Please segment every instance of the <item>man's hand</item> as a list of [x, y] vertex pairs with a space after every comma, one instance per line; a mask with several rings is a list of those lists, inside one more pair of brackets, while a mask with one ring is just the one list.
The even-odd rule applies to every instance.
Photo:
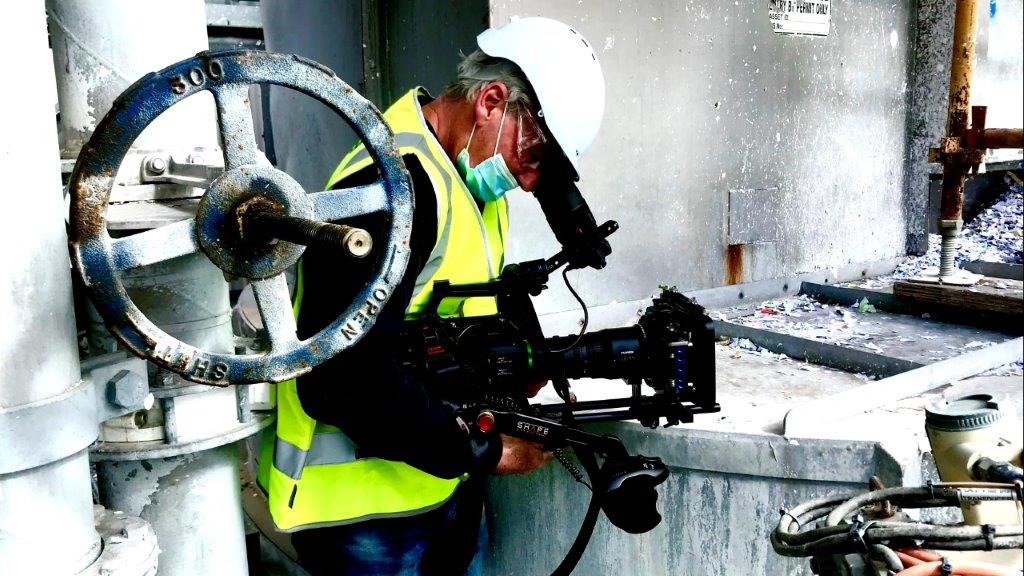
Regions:
[[552, 452], [546, 450], [539, 444], [526, 440], [502, 434], [503, 454], [493, 473], [497, 475], [516, 474], [522, 475], [527, 474], [535, 470], [552, 458]]

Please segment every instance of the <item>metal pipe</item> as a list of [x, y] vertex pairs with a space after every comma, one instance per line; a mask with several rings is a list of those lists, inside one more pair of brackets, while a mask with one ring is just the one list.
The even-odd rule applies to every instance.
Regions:
[[199, 452], [164, 458], [121, 461], [106, 461], [97, 463], [97, 476], [101, 500], [110, 508], [141, 517], [153, 524], [161, 550], [159, 574], [211, 574], [235, 576], [248, 576], [237, 452], [234, 443]]
[[946, 130], [948, 137], [963, 137], [968, 127], [971, 96], [971, 88], [975, 58], [975, 49], [978, 7], [978, 0], [957, 0], [956, 6], [949, 93], [949, 105]]
[[[145, 315], [167, 333], [196, 347], [223, 353], [234, 352], [234, 344], [230, 325], [231, 315], [228, 285], [222, 272], [204, 254], [192, 254], [128, 271], [121, 278], [130, 297]], [[89, 305], [89, 335], [90, 350], [93, 354], [111, 352], [119, 346], [116, 340], [106, 329], [104, 321], [95, 308]], [[179, 377], [163, 371], [160, 378], [151, 378], [153, 388], [185, 384]], [[151, 374], [155, 376], [155, 366]]]
[[[159, 575], [225, 574], [241, 576], [248, 573], [242, 522], [237, 465], [233, 442], [238, 436], [237, 408], [233, 390], [199, 389], [177, 377], [165, 378], [154, 370], [150, 372], [151, 390], [160, 395], [161, 403], [151, 412], [157, 429], [145, 428], [149, 418], [104, 424], [101, 443], [93, 447], [92, 457], [97, 463], [100, 501], [109, 508], [141, 514], [153, 523], [161, 553]], [[64, 157], [76, 157], [118, 95], [137, 79], [208, 48], [205, 5], [201, 0], [153, 0], [143, 3], [126, 0], [47, 0], [60, 104], [60, 149]], [[134, 301], [163, 331], [200, 348], [228, 353], [234, 351], [227, 284], [221, 271], [202, 255], [193, 255], [130, 271], [121, 277]], [[116, 179], [135, 195], [130, 200], [156, 200], [140, 180], [140, 174], [150, 154], [187, 154], [194, 159], [198, 149], [214, 149], [219, 143], [213, 100], [207, 93], [179, 103], [151, 123], [134, 142], [129, 157], [120, 168]], [[153, 226], [155, 202], [142, 202], [109, 219], [111, 229], [123, 234]], [[92, 352], [105, 352], [117, 345], [99, 322], [90, 325], [90, 347]], [[174, 451], [176, 455], [154, 456], [162, 450]], [[62, 256], [49, 261], [66, 262], [66, 245]]]
[[987, 149], [1018, 148], [1024, 147], [1024, 129], [1018, 128], [1009, 129], [1001, 128], [987, 128], [982, 131], [979, 147]]
[[[60, 111], [59, 130], [61, 157], [75, 158], [117, 96], [139, 78], [208, 48], [205, 7], [202, 1], [153, 0], [147, 3], [129, 0], [46, 0], [53, 64], [57, 74]], [[183, 102], [158, 119], [140, 135], [133, 146], [140, 149], [193, 149], [198, 146], [213, 148], [218, 144], [212, 97], [205, 95]]]
[[[239, 428], [235, 390], [212, 387], [198, 387], [166, 372], [153, 370], [149, 386], [160, 398], [153, 411], [161, 413], [155, 419], [161, 423], [163, 444], [154, 444], [144, 429], [121, 431], [115, 442], [106, 423], [103, 427], [104, 449], [118, 448], [126, 451], [117, 455], [93, 453], [97, 469], [100, 502], [106, 507], [142, 517], [153, 525], [161, 551], [159, 576], [218, 574], [244, 576], [247, 570], [236, 455], [233, 443], [213, 442], [219, 446], [198, 445], [199, 439], [216, 438]], [[230, 320], [229, 288], [220, 270], [201, 254], [177, 258], [128, 272], [123, 280], [135, 304], [162, 329], [190, 345], [230, 354], [234, 349]], [[104, 348], [117, 345], [92, 309], [90, 342]], [[162, 446], [182, 446], [195, 442], [197, 446], [183, 448], [181, 456], [155, 457], [146, 451]]]
[[256, 241], [263, 241], [276, 239], [307, 246], [338, 247], [343, 253], [356, 258], [366, 257], [372, 249], [372, 238], [365, 230], [345, 225], [304, 219], [267, 211], [256, 211], [244, 218], [243, 235], [249, 230]]
[[[5, 247], [0, 268], [0, 411], [0, 419], [31, 419], [35, 407], [57, 402], [81, 380], [65, 229], [62, 214], [60, 168], [56, 153], [58, 142], [53, 126], [56, 97], [43, 3], [38, 0], [6, 4], [0, 23], [0, 52], [18, 55], [7, 63], [8, 78], [31, 79], [31, 85], [5, 90], [0, 122], [9, 137], [0, 138], [0, 169], [9, 193], [4, 195], [4, 211], [10, 216], [0, 230], [0, 246]], [[14, 574], [76, 574], [92, 563], [101, 550], [94, 524], [87, 455], [80, 445], [46, 463], [9, 461], [0, 470], [0, 572]], [[3, 443], [17, 444], [24, 454], [33, 443], [50, 443], [49, 432], [63, 423], [40, 419], [32, 428], [36, 433], [22, 437], [3, 437]], [[59, 451], [57, 447], [46, 445], [47, 452]]]
[[[949, 105], [945, 138], [960, 142], [967, 136], [971, 95], [971, 86], [973, 75], [978, 8], [977, 0], [957, 0], [955, 17], [949, 92]], [[944, 163], [941, 190], [941, 201], [938, 228], [942, 238], [939, 278], [952, 276], [955, 266], [956, 238], [962, 226], [963, 192], [966, 177], [971, 167], [966, 162], [947, 159]]]

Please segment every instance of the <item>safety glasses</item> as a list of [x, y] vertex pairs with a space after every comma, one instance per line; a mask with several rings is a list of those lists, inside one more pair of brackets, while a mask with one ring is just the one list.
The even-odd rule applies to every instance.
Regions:
[[518, 116], [518, 130], [517, 153], [520, 166], [527, 170], [535, 170], [539, 169], [540, 164], [547, 141], [544, 131], [534, 118], [528, 108], [521, 106]]

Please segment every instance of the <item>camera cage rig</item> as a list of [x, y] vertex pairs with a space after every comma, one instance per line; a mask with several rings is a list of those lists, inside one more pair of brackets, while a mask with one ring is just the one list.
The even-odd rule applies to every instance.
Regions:
[[[667, 426], [692, 422], [695, 414], [719, 411], [714, 395], [713, 347], [714, 333], [710, 320], [699, 306], [672, 290], [664, 290], [634, 329], [642, 338], [653, 339], [657, 328], [644, 321], [659, 313], [685, 315], [696, 322], [687, 330], [689, 338], [681, 342], [659, 342], [671, 356], [679, 363], [684, 378], [690, 376], [685, 370], [693, 370], [702, 381], [700, 386], [679, 387], [655, 381], [655, 375], [630, 373], [630, 369], [642, 368], [643, 359], [633, 360], [627, 368], [612, 369], [612, 375], [579, 374], [587, 368], [575, 369], [576, 374], [600, 378], [622, 377], [631, 388], [629, 397], [577, 402], [569, 387], [569, 377], [534, 369], [534, 374], [550, 380], [563, 403], [528, 405], [534, 417], [553, 419], [570, 416], [576, 424], [637, 419], [645, 427], [656, 428], [665, 417]], [[548, 259], [508, 265], [497, 279], [481, 283], [453, 285], [446, 281], [435, 282], [432, 295], [420, 317], [410, 322], [432, 332], [433, 356], [444, 356], [444, 367], [434, 366], [431, 371], [446, 374], [447, 379], [482, 378], [480, 374], [467, 372], [461, 363], [472, 355], [449, 350], [440, 332], [459, 333], [467, 333], [470, 325], [492, 324], [491, 329], [499, 329], [503, 323], [524, 340], [527, 364], [536, 364], [543, 358], [575, 348], [580, 339], [572, 336], [547, 338], [543, 334], [531, 297], [545, 289], [550, 274], [566, 262], [563, 251]], [[441, 318], [438, 311], [442, 302], [450, 298], [479, 298], [494, 297], [498, 312], [495, 316], [452, 319]], [[508, 375], [521, 381], [523, 374], [515, 369], [515, 359], [501, 358], [496, 368], [498, 378]], [[595, 229], [595, 237], [602, 238], [615, 230], [614, 221]], [[487, 395], [504, 394], [515, 397], [514, 389], [495, 390], [492, 384], [485, 387]], [[643, 395], [643, 380], [656, 390], [654, 395]], [[523, 434], [524, 438], [543, 441], [547, 433], [536, 435]], [[692, 362], [692, 356], [701, 356], [709, 361], [704, 364]], [[513, 406], [522, 407], [524, 398], [514, 398]], [[563, 349], [558, 345], [574, 339], [578, 341]], [[683, 357], [687, 349], [694, 351], [690, 358]], [[620, 328], [586, 335], [615, 332]], [[668, 347], [673, 345], [678, 349], [678, 355]], [[509, 402], [498, 402], [501, 406], [508, 406]]]

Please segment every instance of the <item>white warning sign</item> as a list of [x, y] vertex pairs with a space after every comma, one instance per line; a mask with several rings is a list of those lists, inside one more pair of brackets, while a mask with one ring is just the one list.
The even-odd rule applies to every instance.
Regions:
[[831, 0], [768, 0], [769, 19], [775, 33], [804, 35], [825, 36], [829, 35], [831, 16]]

